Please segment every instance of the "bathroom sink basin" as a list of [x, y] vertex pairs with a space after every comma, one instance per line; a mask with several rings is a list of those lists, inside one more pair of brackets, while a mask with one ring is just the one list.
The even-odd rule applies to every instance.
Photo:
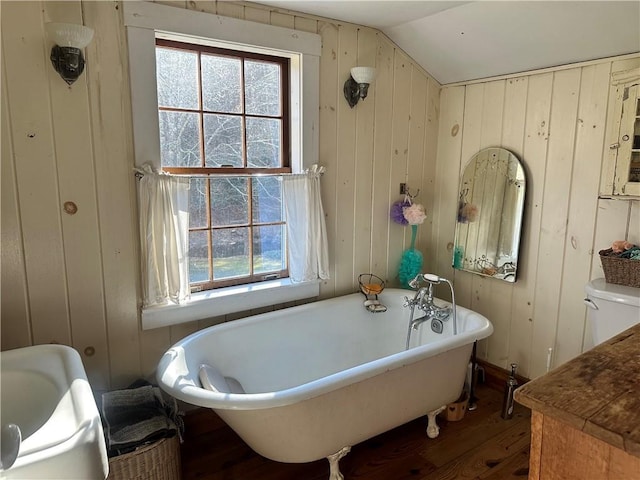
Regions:
[[19, 429], [21, 438], [16, 459], [12, 453], [17, 445], [2, 444], [2, 468], [0, 472], [0, 479], [105, 479], [108, 473], [108, 461], [100, 416], [79, 354], [71, 347], [60, 345], [40, 345], [0, 352], [0, 377], [1, 387], [0, 420], [4, 429], [15, 424]]

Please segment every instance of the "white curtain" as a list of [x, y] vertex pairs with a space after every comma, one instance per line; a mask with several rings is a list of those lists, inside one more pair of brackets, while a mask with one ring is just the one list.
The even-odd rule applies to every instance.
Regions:
[[180, 303], [188, 299], [190, 295], [188, 269], [189, 183], [188, 179], [155, 172], [150, 165], [146, 165], [137, 171], [142, 174], [139, 183], [139, 217], [140, 223], [143, 301], [143, 307], [173, 303]]
[[289, 277], [294, 282], [302, 282], [329, 278], [328, 246], [325, 221], [320, 192], [320, 177], [325, 168], [315, 165], [302, 174], [288, 175], [283, 177], [283, 196], [287, 225], [289, 260]]

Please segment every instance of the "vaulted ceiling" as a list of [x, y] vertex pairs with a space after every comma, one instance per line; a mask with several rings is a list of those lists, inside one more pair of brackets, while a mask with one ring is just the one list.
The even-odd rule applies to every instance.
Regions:
[[258, 0], [262, 4], [377, 28], [381, 30], [442, 84], [454, 83], [636, 52], [640, 51], [640, 1], [534, 1], [522, 0], [500, 1], [388, 1]]

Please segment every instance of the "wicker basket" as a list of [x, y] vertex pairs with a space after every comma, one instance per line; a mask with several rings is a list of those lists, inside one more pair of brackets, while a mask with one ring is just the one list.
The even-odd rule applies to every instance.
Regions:
[[605, 277], [607, 283], [615, 284], [633, 287], [640, 287], [640, 261], [612, 256], [613, 249], [600, 250], [599, 253]]
[[132, 452], [114, 457], [109, 459], [109, 474], [106, 480], [181, 480], [180, 446], [178, 436], [169, 438], [164, 438], [152, 444], [141, 447]]

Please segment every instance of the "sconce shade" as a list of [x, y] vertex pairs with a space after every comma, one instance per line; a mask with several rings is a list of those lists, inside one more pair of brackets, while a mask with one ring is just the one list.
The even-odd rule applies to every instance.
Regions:
[[350, 71], [350, 76], [344, 84], [343, 93], [350, 107], [352, 108], [357, 104], [360, 99], [366, 98], [369, 86], [375, 78], [375, 68], [371, 67], [353, 67]]
[[48, 37], [57, 45], [63, 47], [73, 47], [79, 49], [86, 47], [92, 40], [94, 33], [93, 29], [82, 25], [65, 23], [50, 22], [45, 25], [45, 27]]
[[85, 47], [89, 44], [93, 37], [94, 32], [91, 28], [81, 25], [51, 22], [46, 24], [45, 28], [48, 36], [55, 44], [52, 49], [50, 58], [55, 70], [57, 71], [66, 83], [70, 85], [75, 82], [82, 73], [84, 69], [85, 63], [81, 49]]
[[350, 71], [352, 78], [359, 84], [370, 84], [374, 82], [376, 72], [375, 68], [371, 67], [353, 67]]

